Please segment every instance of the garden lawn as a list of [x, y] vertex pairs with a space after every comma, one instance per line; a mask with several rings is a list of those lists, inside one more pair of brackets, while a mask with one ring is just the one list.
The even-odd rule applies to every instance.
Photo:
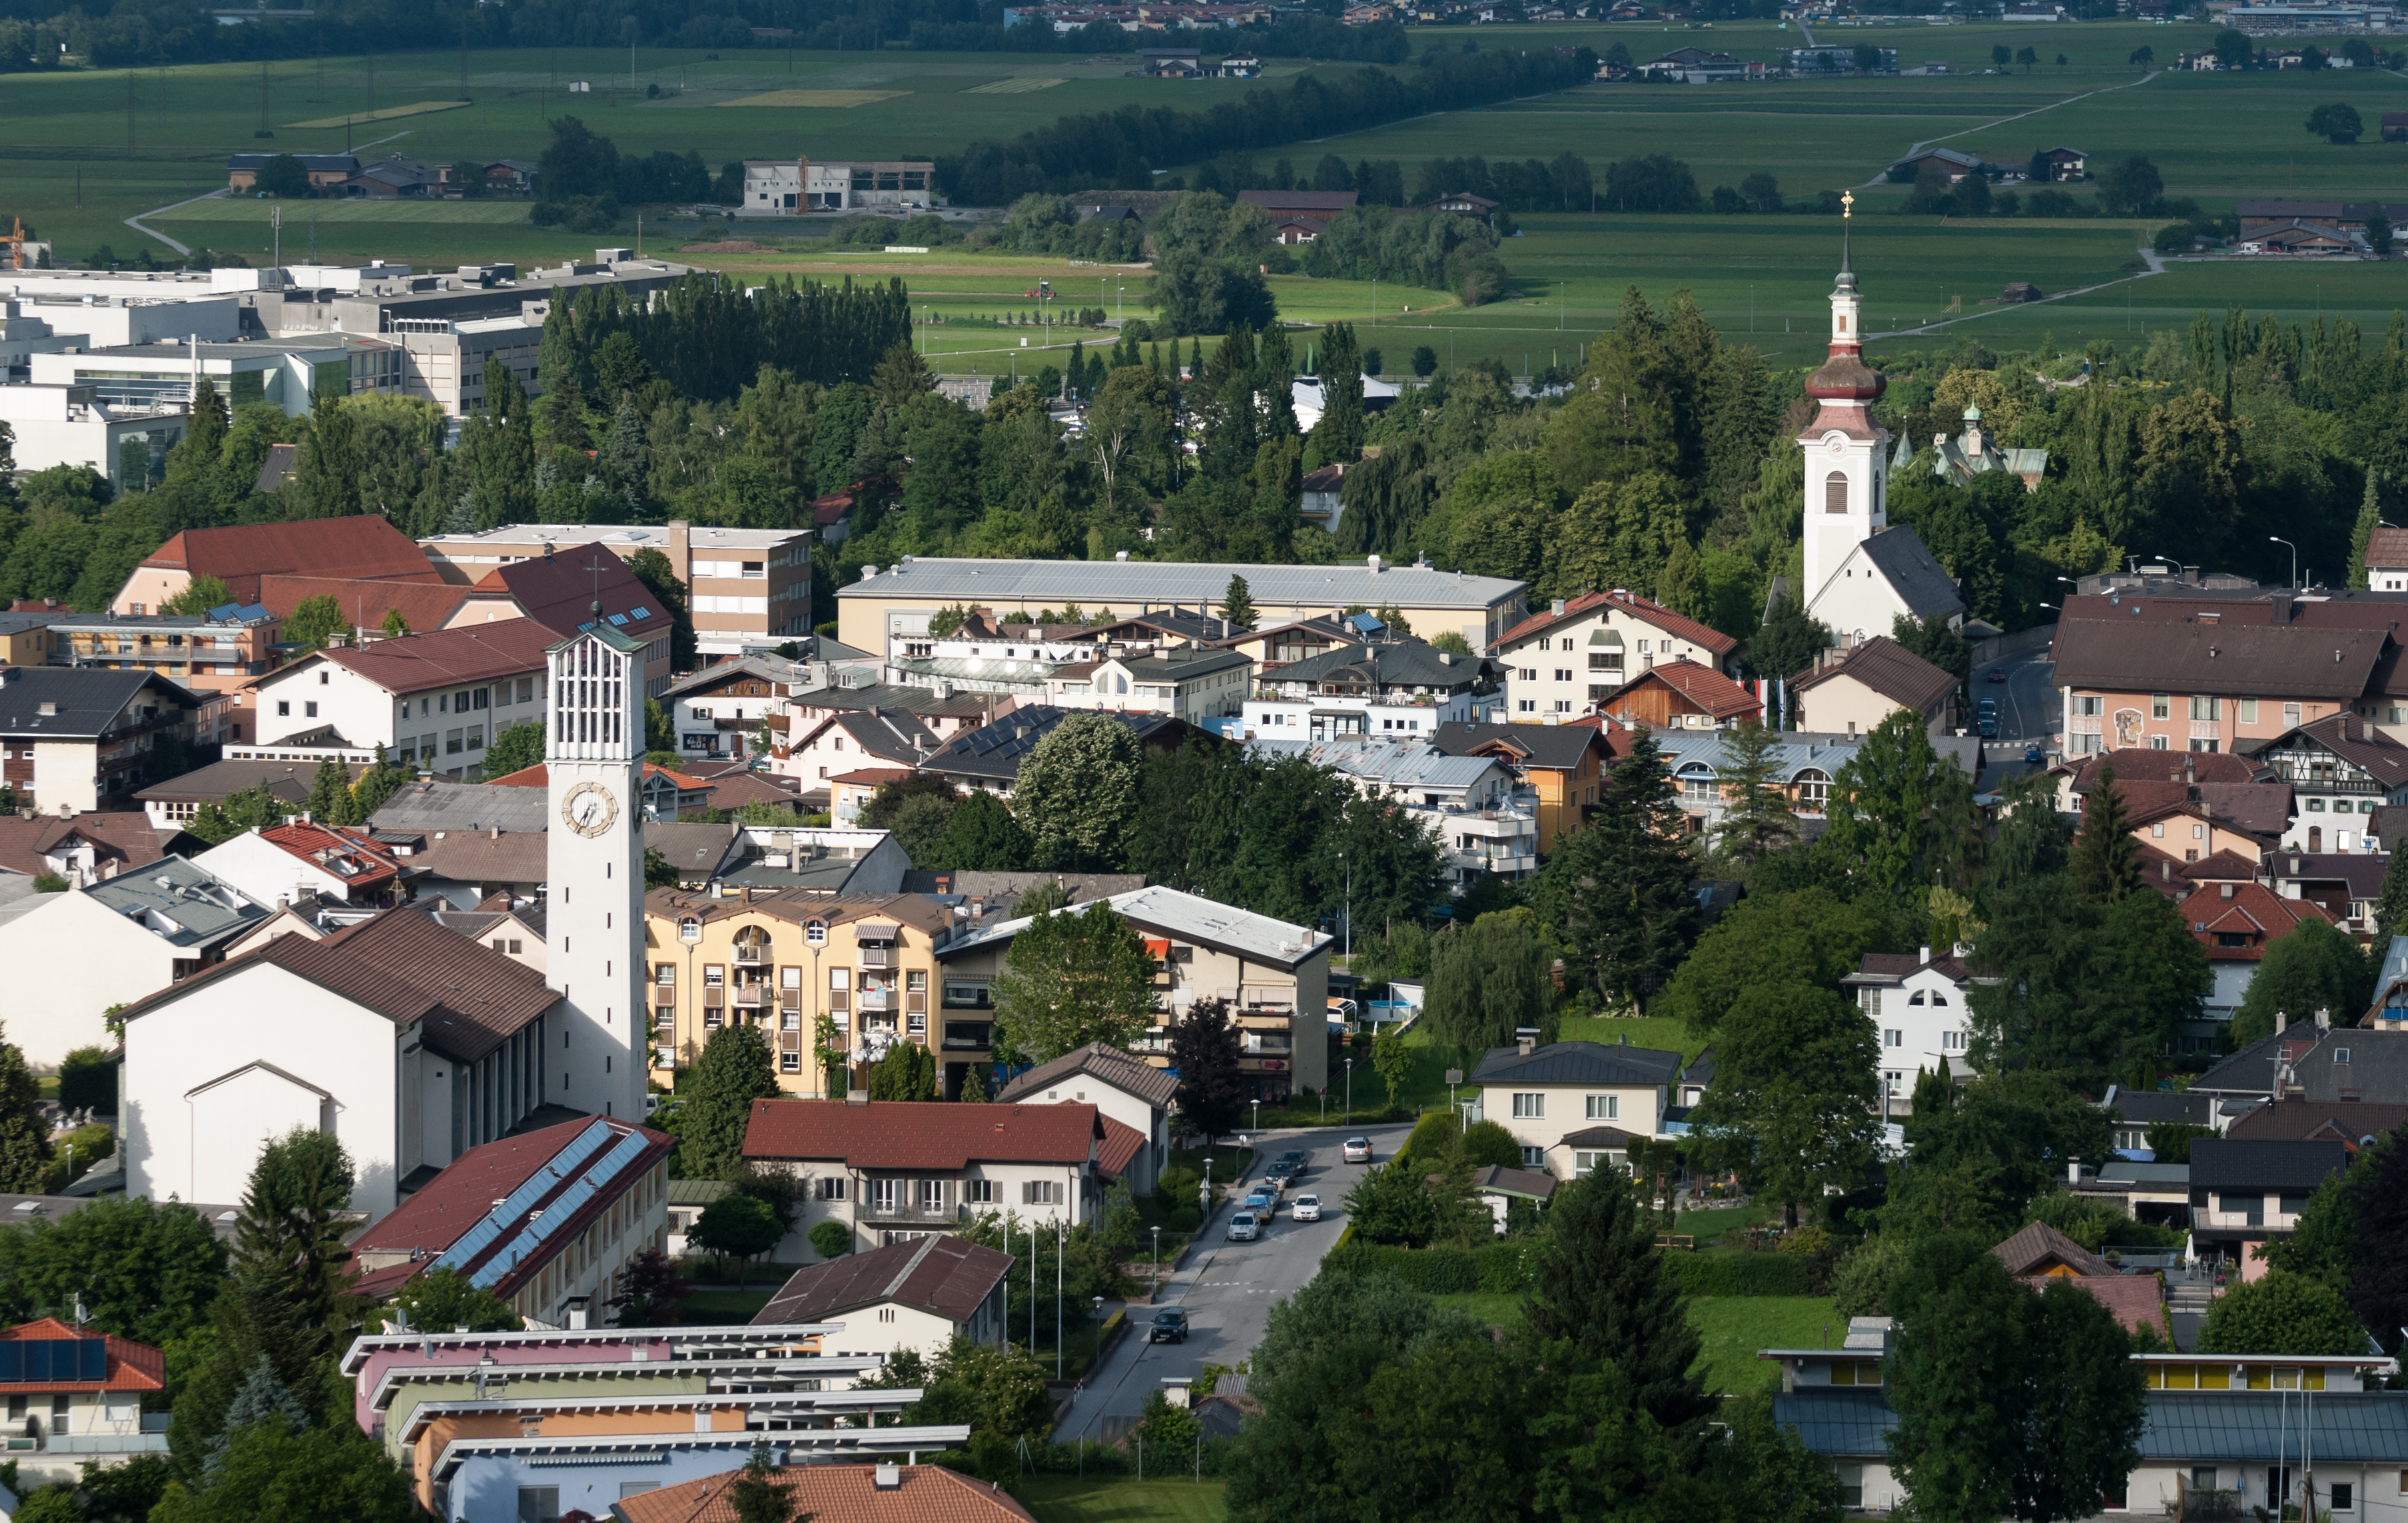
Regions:
[[1013, 1487], [1013, 1493], [1040, 1523], [1222, 1523], [1227, 1516], [1223, 1482], [1208, 1479], [1137, 1480], [1125, 1477], [1082, 1479], [1068, 1476], [1043, 1475], [1027, 1478]]
[[1523, 1326], [1522, 1304], [1523, 1297], [1517, 1294], [1475, 1293], [1436, 1295], [1430, 1298], [1440, 1303], [1461, 1308], [1488, 1325], [1512, 1330]]
[[1627, 1040], [1629, 1046], [1681, 1053], [1684, 1059], [1694, 1059], [1707, 1045], [1705, 1040], [1691, 1034], [1684, 1020], [1671, 1017], [1633, 1018], [1590, 1017], [1565, 1017], [1561, 1022], [1560, 1040], [1584, 1041], [1611, 1045]]
[[1698, 1365], [1710, 1390], [1728, 1395], [1752, 1391], [1778, 1382], [1778, 1366], [1756, 1358], [1758, 1350], [1769, 1347], [1823, 1347], [1827, 1326], [1831, 1340], [1844, 1337], [1845, 1320], [1837, 1317], [1829, 1297], [1723, 1297], [1691, 1299], [1687, 1314], [1703, 1339]]
[[698, 1289], [678, 1302], [681, 1320], [689, 1325], [729, 1325], [748, 1323], [773, 1299], [788, 1274], [765, 1268], [761, 1282], [748, 1281], [745, 1289], [731, 1287]]
[[1724, 1232], [1738, 1232], [1749, 1227], [1771, 1220], [1773, 1214], [1771, 1207], [1753, 1204], [1745, 1206], [1714, 1208], [1684, 1211], [1678, 1214], [1672, 1232], [1694, 1236], [1701, 1247]]

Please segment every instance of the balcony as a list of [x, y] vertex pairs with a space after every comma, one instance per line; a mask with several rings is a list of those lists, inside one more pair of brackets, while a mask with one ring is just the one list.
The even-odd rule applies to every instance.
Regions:
[[769, 947], [760, 945], [747, 945], [739, 944], [733, 948], [733, 960], [736, 964], [757, 966], [769, 961], [771, 954]]
[[771, 1003], [769, 990], [767, 985], [738, 985], [734, 992], [734, 1003], [738, 1008], [755, 1010], [763, 1008]]
[[865, 1194], [855, 1217], [859, 1224], [884, 1227], [944, 1228], [968, 1220], [972, 1209], [966, 1202], [931, 1209], [899, 1201], [893, 1205], [882, 1207]]
[[885, 1011], [894, 1008], [894, 990], [864, 989], [857, 992], [857, 1008], [866, 1011]]

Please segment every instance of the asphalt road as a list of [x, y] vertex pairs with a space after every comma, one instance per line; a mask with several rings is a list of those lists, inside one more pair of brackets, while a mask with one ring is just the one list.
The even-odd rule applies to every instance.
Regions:
[[[1976, 707], [1985, 698], [1998, 700], [2000, 722], [1997, 743], [2036, 740], [2045, 744], [2062, 729], [2062, 697], [2053, 683], [2053, 666], [2045, 650], [2012, 657], [1974, 669], [1971, 690]], [[1987, 681], [1992, 671], [2004, 674], [2004, 682]]]
[[[1305, 1170], [1282, 1199], [1268, 1233], [1254, 1242], [1226, 1241], [1227, 1221], [1240, 1207], [1235, 1199], [1217, 1208], [1182, 1267], [1166, 1282], [1157, 1305], [1178, 1305], [1188, 1312], [1189, 1334], [1184, 1344], [1147, 1344], [1141, 1334], [1153, 1308], [1130, 1305], [1131, 1331], [1081, 1388], [1055, 1436], [1061, 1441], [1102, 1438], [1105, 1416], [1135, 1416], [1164, 1377], [1196, 1374], [1206, 1362], [1230, 1367], [1246, 1359], [1264, 1333], [1271, 1305], [1311, 1281], [1343, 1228], [1342, 1199], [1361, 1174], [1363, 1166], [1343, 1163], [1340, 1147], [1347, 1135], [1368, 1135], [1374, 1143], [1374, 1161], [1385, 1162], [1411, 1129], [1396, 1126], [1249, 1134], [1258, 1160], [1253, 1179], [1280, 1153], [1293, 1147], [1305, 1153]], [[1317, 1193], [1324, 1205], [1320, 1222], [1296, 1223], [1288, 1212], [1296, 1196]]]

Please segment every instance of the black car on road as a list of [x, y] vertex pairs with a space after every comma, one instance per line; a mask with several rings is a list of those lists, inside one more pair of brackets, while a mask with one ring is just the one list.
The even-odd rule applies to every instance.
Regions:
[[1173, 1307], [1160, 1309], [1154, 1312], [1148, 1329], [1147, 1339], [1148, 1343], [1169, 1342], [1183, 1344], [1188, 1332], [1187, 1316], [1183, 1309]]

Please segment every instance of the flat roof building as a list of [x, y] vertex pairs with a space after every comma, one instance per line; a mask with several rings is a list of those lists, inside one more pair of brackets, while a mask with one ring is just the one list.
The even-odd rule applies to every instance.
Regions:
[[1444, 632], [1458, 633], [1477, 649], [1484, 649], [1525, 613], [1528, 583], [1438, 570], [1426, 565], [1389, 565], [1374, 555], [1359, 565], [1267, 565], [1111, 561], [1094, 562], [916, 557], [892, 566], [865, 565], [861, 580], [838, 590], [838, 637], [852, 647], [886, 652], [900, 636], [924, 637], [929, 615], [951, 605], [975, 604], [1005, 616], [1023, 616], [1076, 603], [1091, 617], [1107, 608], [1125, 616], [1175, 605], [1197, 608], [1219, 604], [1233, 576], [1242, 577], [1260, 619], [1283, 622], [1353, 606], [1395, 608], [1413, 633], [1426, 639]]

